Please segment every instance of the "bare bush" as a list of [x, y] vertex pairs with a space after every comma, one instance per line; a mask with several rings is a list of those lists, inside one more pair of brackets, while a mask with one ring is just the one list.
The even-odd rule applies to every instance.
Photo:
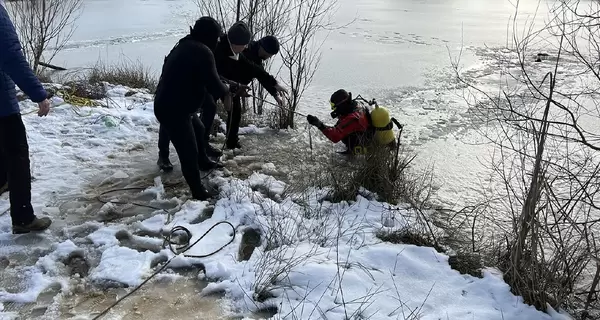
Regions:
[[[238, 19], [247, 22], [255, 36], [274, 35], [279, 38], [281, 45], [281, 52], [280, 57], [283, 70], [284, 83], [289, 87], [290, 93], [286, 99], [287, 107], [278, 109], [279, 128], [294, 128], [294, 111], [299, 107], [301, 99], [306, 89], [311, 83], [319, 63], [321, 42], [317, 41], [318, 33], [332, 28], [331, 16], [338, 2], [327, 0], [295, 0], [291, 1], [275, 0], [236, 0], [218, 1], [214, 0], [204, 1], [195, 0], [201, 13], [213, 16], [221, 22], [225, 29]], [[264, 103], [267, 93], [252, 84], [253, 91], [258, 92], [258, 98], [251, 101], [256, 113], [262, 114], [264, 109]], [[266, 65], [266, 70], [271, 71], [273, 62], [269, 60]], [[280, 67], [277, 74], [282, 71]]]
[[331, 15], [337, 4], [337, 1], [325, 0], [297, 0], [292, 2], [295, 9], [290, 17], [292, 22], [287, 29], [287, 34], [282, 43], [282, 60], [285, 67], [288, 80], [286, 82], [290, 89], [290, 94], [287, 98], [287, 107], [290, 111], [286, 110], [282, 110], [282, 128], [294, 127], [294, 113], [300, 105], [300, 100], [306, 90], [312, 81], [320, 60], [320, 49], [324, 40], [319, 43], [315, 38], [318, 32], [325, 30], [332, 27], [331, 19]]
[[6, 4], [6, 8], [11, 15], [22, 44], [23, 44], [25, 55], [36, 75], [40, 72], [40, 63], [50, 63], [59, 51], [60, 52], [70, 39], [74, 31], [74, 23], [81, 13], [82, 5], [82, 0], [25, 0], [21, 1], [11, 1]]
[[420, 175], [407, 173], [415, 156], [407, 151], [404, 146], [397, 143], [392, 150], [387, 146], [381, 146], [375, 145], [368, 147], [369, 154], [344, 157], [340, 155], [330, 159], [329, 163], [317, 163], [318, 169], [309, 169], [313, 172], [302, 172], [303, 179], [299, 182], [298, 188], [306, 188], [310, 186], [331, 187], [331, 192], [328, 199], [334, 202], [354, 200], [357, 195], [365, 192], [372, 193], [381, 200], [391, 203], [396, 203], [400, 201], [412, 203], [422, 208], [429, 199], [431, 194], [432, 172], [428, 171]]
[[[592, 293], [596, 291], [598, 275], [597, 266], [598, 249], [595, 240], [600, 213], [597, 203], [600, 163], [594, 154], [598, 149], [599, 134], [584, 125], [585, 119], [597, 123], [600, 119], [596, 101], [600, 86], [595, 58], [600, 53], [595, 34], [600, 17], [597, 3], [589, 5], [596, 8], [579, 14], [579, 1], [565, 1], [552, 11], [551, 23], [536, 31], [531, 24], [522, 38], [518, 38], [517, 25], [518, 5], [513, 21], [512, 55], [499, 63], [505, 76], [497, 95], [490, 94], [463, 78], [455, 63], [455, 68], [459, 81], [467, 85], [472, 103], [473, 114], [490, 125], [481, 131], [496, 150], [490, 166], [497, 177], [496, 195], [482, 215], [492, 219], [481, 219], [480, 226], [487, 224], [505, 232], [490, 240], [496, 243], [487, 252], [495, 258], [493, 262], [505, 272], [505, 278], [514, 292], [541, 310], [564, 308], [577, 312], [584, 318], [592, 311], [597, 318], [600, 308]], [[536, 64], [530, 51], [543, 30], [555, 36], [556, 48], [550, 61]], [[566, 74], [559, 71], [564, 66], [580, 70], [575, 74]], [[585, 51], [578, 44], [583, 38], [585, 42]]]

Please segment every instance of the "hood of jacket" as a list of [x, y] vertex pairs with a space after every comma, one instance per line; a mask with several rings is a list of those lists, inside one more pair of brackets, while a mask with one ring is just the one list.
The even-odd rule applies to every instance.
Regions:
[[190, 27], [190, 34], [182, 39], [190, 38], [194, 40], [202, 43], [213, 51], [214, 51], [218, 44], [219, 38], [222, 34], [222, 29], [220, 25], [217, 21], [212, 18], [208, 17], [203, 17], [195, 22], [194, 27]]

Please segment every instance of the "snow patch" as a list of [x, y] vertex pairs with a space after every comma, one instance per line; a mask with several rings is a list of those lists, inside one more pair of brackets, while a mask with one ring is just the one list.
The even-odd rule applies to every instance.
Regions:
[[97, 282], [113, 281], [124, 284], [128, 286], [138, 286], [142, 281], [142, 279], [150, 275], [152, 260], [158, 255], [149, 251], [141, 252], [125, 247], [114, 246], [105, 250], [102, 254], [101, 260], [98, 266], [94, 268], [90, 275], [90, 279]]

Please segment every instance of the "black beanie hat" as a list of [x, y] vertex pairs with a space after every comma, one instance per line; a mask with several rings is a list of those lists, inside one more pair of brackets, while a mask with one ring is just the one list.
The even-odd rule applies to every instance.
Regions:
[[201, 42], [213, 50], [216, 47], [219, 37], [222, 33], [222, 29], [220, 24], [213, 18], [209, 16], [203, 16], [196, 21], [193, 28], [191, 28], [190, 33], [193, 38]]
[[229, 40], [232, 45], [246, 45], [250, 43], [252, 35], [247, 25], [242, 21], [238, 21], [232, 25], [228, 31], [227, 35]]
[[260, 39], [259, 42], [260, 46], [268, 53], [272, 55], [276, 55], [279, 52], [280, 46], [278, 39], [274, 36], [273, 35], [269, 35]]

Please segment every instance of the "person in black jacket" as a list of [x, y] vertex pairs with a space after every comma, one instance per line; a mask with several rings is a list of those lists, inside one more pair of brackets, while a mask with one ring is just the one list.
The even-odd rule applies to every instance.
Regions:
[[[251, 42], [252, 35], [246, 24], [242, 20], [232, 25], [226, 34], [221, 37], [214, 53], [218, 72], [224, 78], [230, 81], [233, 81], [245, 86], [255, 79], [274, 97], [279, 104], [284, 103], [278, 93], [288, 91], [280, 85], [275, 78], [265, 71], [262, 62], [278, 52], [279, 48], [279, 44], [276, 38], [271, 36], [262, 39], [257, 42]], [[229, 149], [241, 148], [239, 141], [238, 135], [241, 118], [241, 100], [239, 96], [233, 98], [232, 110], [228, 112], [227, 127], [227, 135], [226, 147]], [[206, 119], [203, 116], [204, 126], [211, 125], [215, 115], [209, 112]], [[246, 55], [246, 51], [253, 60], [249, 59]], [[205, 113], [210, 109], [204, 109]]]
[[155, 96], [154, 105], [154, 112], [161, 126], [173, 143], [179, 157], [184, 177], [191, 191], [193, 198], [200, 200], [208, 199], [208, 193], [202, 184], [198, 165], [211, 161], [206, 156], [202, 143], [203, 139], [197, 139], [196, 135], [204, 136], [205, 128], [195, 114], [202, 108], [206, 96], [210, 95], [216, 99], [222, 99], [226, 109], [231, 109], [232, 99], [229, 87], [222, 82], [217, 72], [212, 50], [217, 46], [218, 38], [222, 31], [220, 24], [213, 17], [203, 17], [198, 19], [188, 35], [181, 39], [165, 59]]

